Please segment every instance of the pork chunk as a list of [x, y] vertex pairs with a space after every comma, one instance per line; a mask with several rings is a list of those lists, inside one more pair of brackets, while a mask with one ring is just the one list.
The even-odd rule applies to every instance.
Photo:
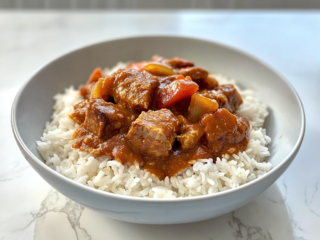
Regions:
[[155, 91], [158, 88], [159, 84], [158, 78], [154, 76], [145, 71], [140, 71], [133, 69], [119, 69], [116, 73], [109, 77], [113, 83], [111, 91], [111, 96], [113, 96], [116, 103], [126, 108], [141, 111], [145, 111], [150, 109], [152, 105], [152, 102]]
[[162, 110], [154, 111], [142, 112], [138, 118], [133, 122], [131, 127], [126, 137], [129, 141], [137, 150], [146, 155], [152, 157], [165, 157], [169, 156], [169, 152], [172, 148], [177, 132], [179, 124], [177, 118], [173, 115], [171, 111], [167, 109], [160, 109]]
[[180, 115], [176, 118], [178, 118], [180, 125], [180, 134], [181, 135], [177, 136], [177, 140], [180, 142], [182, 149], [189, 149], [195, 147], [198, 142], [204, 133], [204, 132], [201, 126], [197, 123], [198, 124], [193, 124], [187, 121], [183, 116]]
[[235, 112], [239, 106], [243, 103], [242, 97], [241, 96], [234, 86], [233, 84], [223, 84], [225, 85], [221, 85], [215, 88], [216, 91], [221, 93], [225, 95], [228, 101], [228, 104], [226, 108], [230, 110], [231, 112]]
[[211, 99], [215, 99], [218, 103], [220, 108], [225, 108], [231, 112], [235, 112], [238, 108], [243, 102], [242, 98], [238, 91], [236, 89], [232, 84], [225, 84], [217, 87], [213, 90], [204, 90], [199, 92], [199, 94], [203, 96]]
[[218, 86], [219, 85], [217, 80], [213, 77], [212, 76], [208, 76], [202, 83], [201, 81], [201, 86], [199, 87], [206, 89], [211, 90]]
[[213, 150], [213, 152], [217, 153], [223, 149], [225, 153], [226, 152], [230, 153], [231, 155], [236, 152], [245, 150], [247, 144], [249, 132], [250, 124], [248, 120], [244, 117], [230, 113], [227, 109], [221, 108], [214, 113], [206, 114], [202, 117], [201, 121], [201, 125], [204, 127], [205, 137], [208, 147]]
[[186, 76], [190, 76], [194, 82], [195, 82], [199, 85], [200, 89], [205, 89], [209, 90], [213, 89], [218, 86], [218, 83], [216, 79], [211, 76], [209, 76], [209, 73], [205, 70], [199, 67], [189, 67], [185, 68], [182, 68], [178, 70], [178, 73], [186, 77]]
[[81, 86], [80, 87], [79, 91], [82, 96], [86, 99], [88, 99], [90, 97], [92, 89], [93, 89], [96, 83], [97, 82], [92, 82]]
[[200, 83], [204, 81], [208, 76], [208, 72], [205, 70], [201, 68], [197, 67], [189, 67], [187, 68], [183, 68], [179, 70], [179, 74], [180, 74], [186, 77], [186, 76], [190, 76], [194, 82], [195, 81], [196, 83]]
[[216, 100], [218, 103], [220, 108], [222, 108], [226, 106], [228, 102], [228, 100], [226, 96], [222, 93], [214, 90], [202, 90], [204, 91], [200, 91], [199, 94], [207, 98]]
[[74, 112], [68, 116], [72, 119], [72, 120], [79, 124], [83, 123], [85, 120], [87, 109], [89, 105], [89, 103], [88, 99], [86, 99], [80, 102], [75, 105], [74, 106]]
[[102, 99], [93, 98], [89, 100], [89, 106], [87, 111], [85, 120], [84, 124], [84, 128], [100, 138], [107, 139], [117, 134], [127, 132], [132, 122], [135, 118], [135, 115], [125, 109], [110, 102], [106, 102]]
[[152, 60], [156, 62], [162, 63], [170, 66], [174, 68], [178, 68], [193, 67], [194, 65], [194, 63], [187, 60], [176, 57], [175, 57], [171, 59], [167, 59], [163, 57], [156, 55], [154, 56], [153, 56]]

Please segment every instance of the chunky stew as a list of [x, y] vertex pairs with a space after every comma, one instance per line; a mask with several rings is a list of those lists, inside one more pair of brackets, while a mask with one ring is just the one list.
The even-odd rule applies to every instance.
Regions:
[[104, 76], [100, 68], [95, 69], [86, 84], [80, 87], [80, 93], [85, 99], [74, 106], [74, 112], [70, 116], [79, 126], [74, 135], [73, 147], [90, 153], [96, 156], [109, 156], [123, 164], [139, 165], [140, 169], [145, 169], [162, 180], [167, 176], [171, 177], [175, 176], [184, 169], [191, 166], [199, 159], [215, 158], [227, 155], [232, 155], [245, 150], [248, 143], [250, 123], [246, 118], [236, 113], [237, 108], [242, 104], [242, 97], [232, 84], [219, 85], [217, 81], [209, 75], [208, 71], [196, 66], [192, 62], [178, 58], [167, 59], [159, 56], [154, 56], [152, 60], [129, 64], [126, 69], [121, 69], [108, 76]]

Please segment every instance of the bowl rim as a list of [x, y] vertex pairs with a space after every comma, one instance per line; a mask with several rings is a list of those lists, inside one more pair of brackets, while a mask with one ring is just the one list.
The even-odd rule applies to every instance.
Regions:
[[[11, 110], [11, 125], [16, 141], [24, 151], [34, 162], [54, 176], [76, 188], [98, 195], [115, 199], [122, 200], [140, 202], [161, 203], [172, 202], [190, 202], [212, 198], [217, 198], [237, 192], [247, 188], [267, 178], [285, 165], [298, 151], [302, 143], [304, 137], [306, 124], [305, 121], [305, 112], [300, 98], [296, 91], [286, 78], [270, 66], [254, 56], [236, 48], [222, 43], [201, 38], [197, 38], [186, 36], [167, 34], [163, 35], [141, 35], [108, 39], [108, 40], [101, 41], [75, 49], [65, 53], [44, 65], [30, 77], [17, 93], [14, 99]], [[46, 165], [43, 160], [37, 157], [31, 152], [22, 139], [19, 133], [16, 120], [16, 111], [17, 103], [27, 86], [43, 69], [69, 55], [94, 46], [106, 44], [110, 42], [115, 42], [123, 40], [146, 39], [155, 39], [153, 38], [180, 39], [202, 42], [202, 43], [211, 44], [218, 46], [245, 56], [257, 62], [278, 76], [278, 78], [282, 80], [292, 92], [298, 103], [298, 108], [301, 115], [301, 126], [298, 139], [291, 151], [278, 166], [273, 167], [269, 172], [251, 181], [233, 189], [229, 189], [224, 191], [198, 196], [174, 198], [145, 198], [133, 196], [129, 196], [112, 193], [93, 188], [70, 179]]]

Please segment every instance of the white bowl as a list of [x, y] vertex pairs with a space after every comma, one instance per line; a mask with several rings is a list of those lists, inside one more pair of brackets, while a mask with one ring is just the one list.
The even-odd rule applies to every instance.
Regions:
[[[34, 169], [53, 187], [66, 196], [82, 205], [119, 220], [138, 223], [155, 224], [170, 224], [192, 222], [212, 218], [232, 211], [246, 204], [269, 187], [287, 168], [293, 160], [299, 149], [303, 139], [305, 128], [305, 119], [303, 107], [297, 94], [289, 83], [280, 75], [260, 61], [242, 52], [220, 44], [203, 40], [179, 37], [153, 36], [128, 38], [104, 42], [80, 49], [63, 56], [50, 63], [31, 78], [22, 88], [17, 95], [12, 108], [12, 126], [15, 137], [22, 153]], [[261, 177], [235, 189], [203, 196], [174, 199], [154, 199], [123, 196], [97, 190], [81, 184], [67, 178], [50, 168], [43, 162], [36, 148], [36, 142], [42, 135], [46, 122], [50, 120], [54, 103], [53, 96], [71, 85], [78, 86], [86, 81], [89, 74], [97, 66], [110, 67], [121, 61], [138, 61], [149, 59], [154, 53], [169, 57], [177, 56], [194, 61], [197, 65], [237, 80], [242, 87], [254, 89], [258, 98], [268, 104], [270, 114], [266, 120], [265, 127], [272, 141], [269, 147], [272, 156], [267, 160], [272, 163], [273, 167], [271, 171]]]

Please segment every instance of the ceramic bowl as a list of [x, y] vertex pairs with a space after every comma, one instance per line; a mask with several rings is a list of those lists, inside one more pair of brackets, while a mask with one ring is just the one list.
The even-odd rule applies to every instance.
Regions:
[[[213, 42], [190, 38], [167, 36], [146, 36], [121, 39], [103, 42], [80, 49], [67, 54], [48, 64], [37, 73], [24, 85], [15, 98], [12, 109], [12, 126], [15, 137], [21, 151], [32, 167], [54, 188], [67, 197], [84, 206], [116, 219], [130, 222], [152, 224], [173, 224], [199, 221], [215, 217], [232, 211], [246, 204], [264, 191], [283, 174], [295, 157], [299, 149], [303, 139], [305, 127], [305, 119], [303, 107], [297, 93], [285, 79], [272, 69], [260, 61], [238, 50]], [[50, 120], [54, 103], [53, 96], [71, 85], [76, 87], [85, 82], [92, 69], [98, 66], [105, 67], [110, 67], [121, 61], [139, 61], [151, 58], [155, 53], [169, 58], [176, 56], [191, 60], [205, 69], [236, 79], [241, 87], [254, 89], [258, 98], [267, 103], [270, 113], [266, 121], [265, 126], [267, 134], [273, 139], [269, 147], [272, 156], [267, 159], [273, 164], [272, 170], [261, 177], [235, 189], [203, 196], [174, 199], [153, 199], [123, 196], [105, 192], [88, 187], [67, 178], [47, 166], [40, 157], [36, 147], [36, 142], [42, 135], [46, 122]]]

